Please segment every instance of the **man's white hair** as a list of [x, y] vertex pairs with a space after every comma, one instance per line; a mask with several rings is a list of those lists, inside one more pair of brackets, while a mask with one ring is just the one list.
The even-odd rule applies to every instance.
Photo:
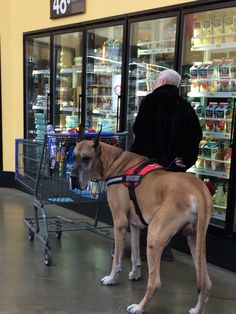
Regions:
[[158, 79], [160, 79], [167, 82], [166, 83], [166, 84], [173, 85], [177, 87], [179, 87], [181, 79], [181, 77], [177, 71], [170, 69], [166, 69], [168, 70], [161, 71], [158, 75]]

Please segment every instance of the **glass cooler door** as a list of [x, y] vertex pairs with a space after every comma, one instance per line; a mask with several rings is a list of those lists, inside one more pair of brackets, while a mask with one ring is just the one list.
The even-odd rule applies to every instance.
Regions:
[[26, 101], [26, 138], [30, 139], [39, 140], [43, 139], [47, 123], [50, 119], [50, 46], [50, 36], [46, 36], [42, 37], [28, 38], [27, 37], [25, 45], [25, 53], [26, 57], [25, 70], [26, 80], [25, 78], [26, 86], [26, 93], [25, 97]]
[[81, 121], [81, 109], [82, 87], [82, 64], [83, 60], [82, 56], [83, 50], [83, 32], [71, 32], [69, 33], [58, 34], [54, 36], [54, 46], [56, 66], [55, 79], [55, 94], [54, 117], [53, 123], [55, 126], [55, 131], [61, 131], [65, 130], [70, 131], [78, 127]]
[[170, 17], [133, 22], [130, 25], [130, 40], [129, 44], [128, 77], [127, 120], [127, 128], [129, 132], [129, 141], [128, 146], [132, 145], [132, 127], [139, 108], [139, 105], [142, 98], [153, 90], [153, 84], [156, 77], [159, 72], [165, 69], [174, 67], [176, 34], [176, 28], [177, 18], [176, 16]]
[[182, 62], [182, 79], [181, 94], [186, 97], [196, 111], [202, 127], [203, 133], [203, 140], [200, 142], [198, 159], [195, 165], [189, 171], [194, 173], [202, 179], [208, 186], [213, 198], [214, 210], [211, 224], [217, 227], [225, 228], [225, 220], [229, 202], [228, 198], [230, 186], [229, 183], [231, 165], [233, 134], [232, 125], [234, 121], [234, 117], [236, 97], [236, 8], [228, 8], [202, 12], [197, 12], [185, 15], [184, 28], [184, 32], [183, 36], [184, 40]]
[[102, 126], [102, 131], [118, 131], [120, 128], [120, 107], [121, 85], [122, 59], [123, 37], [123, 25], [116, 25], [92, 29], [88, 30], [87, 33], [86, 78], [86, 113], [85, 124], [87, 128], [91, 128], [97, 130]]

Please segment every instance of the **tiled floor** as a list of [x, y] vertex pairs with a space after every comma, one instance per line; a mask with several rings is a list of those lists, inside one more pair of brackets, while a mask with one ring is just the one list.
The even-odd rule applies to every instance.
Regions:
[[[45, 266], [42, 258], [43, 246], [41, 242], [37, 237], [32, 243], [28, 240], [26, 227], [22, 217], [32, 215], [32, 197], [17, 190], [1, 188], [0, 193], [0, 314], [11, 314], [100, 314], [125, 314], [127, 306], [140, 300], [145, 291], [147, 279], [147, 264], [143, 263], [142, 268], [143, 276], [141, 281], [131, 283], [127, 278], [130, 266], [129, 258], [124, 258], [123, 269], [118, 286], [108, 287], [100, 285], [100, 278], [109, 273], [111, 261], [110, 251], [111, 245], [111, 240], [86, 231], [72, 232], [65, 232], [60, 241], [52, 234], [51, 241], [53, 256], [53, 265], [49, 267]], [[195, 272], [190, 257], [175, 251], [175, 261], [171, 263], [163, 262], [161, 267], [162, 277], [162, 286], [146, 309], [145, 314], [179, 314], [186, 313], [196, 302]], [[207, 309], [206, 314], [236, 314], [236, 274], [224, 270], [209, 264], [209, 270], [213, 283], [213, 287]], [[78, 213], [56, 206], [52, 206], [47, 209], [47, 213], [72, 217], [78, 217]]]

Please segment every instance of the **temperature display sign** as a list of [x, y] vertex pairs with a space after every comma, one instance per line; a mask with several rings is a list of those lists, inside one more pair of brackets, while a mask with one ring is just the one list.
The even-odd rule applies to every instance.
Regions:
[[85, 11], [85, 0], [50, 0], [50, 18], [53, 19], [64, 17], [80, 13], [84, 13]]

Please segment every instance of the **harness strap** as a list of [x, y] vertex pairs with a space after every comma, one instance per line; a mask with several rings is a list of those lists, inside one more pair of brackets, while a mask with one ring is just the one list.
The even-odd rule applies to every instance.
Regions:
[[132, 184], [128, 187], [129, 195], [129, 196], [133, 203], [135, 208], [135, 211], [143, 225], [148, 226], [148, 225], [144, 219], [142, 213], [138, 204], [135, 192], [135, 189], [134, 184]]

